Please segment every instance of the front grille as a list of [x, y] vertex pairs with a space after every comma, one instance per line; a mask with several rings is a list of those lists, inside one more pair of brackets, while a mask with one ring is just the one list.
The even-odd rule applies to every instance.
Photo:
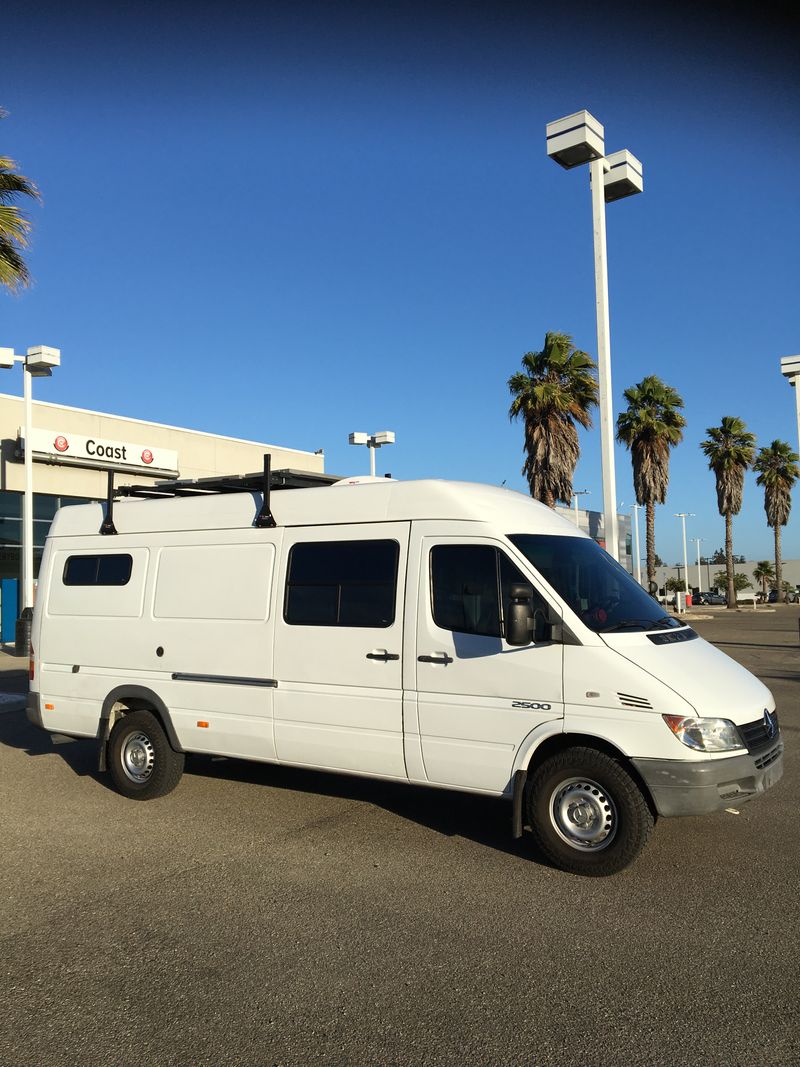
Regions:
[[776, 746], [760, 756], [756, 757], [754, 761], [756, 767], [761, 770], [769, 766], [779, 758], [783, 750], [783, 746], [780, 741]]
[[777, 712], [765, 713], [768, 717], [772, 728], [768, 727], [767, 720], [764, 716], [752, 722], [739, 726], [738, 729], [747, 748], [751, 753], [761, 752], [766, 748], [772, 748], [779, 736], [779, 728]]

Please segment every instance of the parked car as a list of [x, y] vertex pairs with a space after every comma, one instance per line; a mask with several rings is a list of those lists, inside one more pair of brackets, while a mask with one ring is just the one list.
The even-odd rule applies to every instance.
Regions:
[[723, 594], [712, 592], [701, 592], [696, 594], [699, 604], [710, 606], [723, 606], [727, 604], [727, 597]]
[[[780, 602], [797, 603], [800, 595], [796, 589], [794, 590], [788, 590], [785, 595], [780, 597]], [[777, 590], [770, 590], [768, 597], [768, 603], [772, 604], [778, 602]]]

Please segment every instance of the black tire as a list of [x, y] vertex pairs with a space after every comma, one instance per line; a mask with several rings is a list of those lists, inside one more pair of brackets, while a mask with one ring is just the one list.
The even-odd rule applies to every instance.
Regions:
[[526, 794], [526, 816], [538, 848], [557, 867], [570, 873], [600, 877], [616, 874], [630, 864], [645, 846], [654, 823], [653, 815], [637, 783], [621, 762], [597, 750], [586, 747], [573, 747], [548, 758], [529, 776]]
[[126, 797], [138, 800], [149, 800], [166, 795], [176, 787], [183, 771], [185, 756], [172, 748], [160, 722], [152, 712], [144, 710], [131, 711], [117, 720], [111, 732], [108, 748], [108, 765], [112, 779], [117, 790]]

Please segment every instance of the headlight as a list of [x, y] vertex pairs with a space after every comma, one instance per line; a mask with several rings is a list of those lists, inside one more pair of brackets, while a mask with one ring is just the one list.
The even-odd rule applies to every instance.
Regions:
[[689, 748], [707, 752], [718, 752], [746, 748], [733, 721], [720, 718], [698, 718], [675, 715], [662, 715], [664, 720], [677, 739]]

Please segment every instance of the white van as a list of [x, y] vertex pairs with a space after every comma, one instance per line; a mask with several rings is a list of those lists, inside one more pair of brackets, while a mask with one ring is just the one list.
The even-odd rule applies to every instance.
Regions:
[[173, 498], [119, 502], [62, 508], [56, 516], [44, 550], [33, 622], [29, 719], [49, 732], [99, 739], [101, 764], [123, 794], [136, 800], [158, 797], [176, 787], [187, 753], [208, 753], [506, 797], [512, 801], [512, 834], [529, 828], [540, 851], [555, 865], [575, 873], [607, 876], [627, 866], [644, 846], [656, 816], [699, 814], [741, 804], [775, 784], [781, 776], [783, 747], [772, 695], [760, 681], [665, 611], [596, 543], [555, 512], [517, 492], [449, 481], [372, 481], [274, 492], [207, 492], [195, 497], [179, 482]]

